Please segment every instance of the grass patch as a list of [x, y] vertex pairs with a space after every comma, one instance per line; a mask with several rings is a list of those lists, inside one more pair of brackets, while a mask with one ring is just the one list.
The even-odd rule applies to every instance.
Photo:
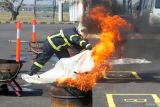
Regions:
[[[58, 22], [58, 13], [55, 14], [54, 21], [53, 18], [53, 13], [46, 13], [48, 14], [44, 13], [37, 13], [37, 19], [36, 17], [38, 23], [39, 22], [45, 22], [49, 23], [54, 22]], [[33, 12], [20, 12], [17, 18], [17, 20], [22, 20], [20, 21], [25, 22], [32, 23], [33, 17], [34, 19], [34, 16]], [[0, 12], [0, 21], [5, 22], [5, 21], [9, 21], [11, 17], [11, 13], [9, 12]], [[69, 13], [68, 12], [64, 12], [63, 15], [63, 20], [64, 22], [68, 22], [69, 20]]]

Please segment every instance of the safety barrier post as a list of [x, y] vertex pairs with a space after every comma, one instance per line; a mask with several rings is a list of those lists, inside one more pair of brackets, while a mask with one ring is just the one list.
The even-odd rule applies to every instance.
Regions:
[[20, 49], [21, 45], [20, 40], [20, 36], [21, 22], [19, 20], [17, 23], [17, 33], [16, 46], [16, 62], [20, 62]]
[[35, 43], [37, 38], [36, 37], [36, 19], [33, 19], [33, 25], [32, 38], [32, 42]]

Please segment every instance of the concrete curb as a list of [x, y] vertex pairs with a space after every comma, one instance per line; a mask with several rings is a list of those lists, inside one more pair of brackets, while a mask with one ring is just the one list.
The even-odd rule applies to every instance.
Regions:
[[[37, 24], [75, 24], [79, 22], [77, 22], [37, 22]], [[14, 21], [10, 21], [12, 22], [6, 21], [0, 21], [0, 24], [16, 24], [18, 22]], [[32, 22], [20, 22], [23, 24], [32, 24]]]
[[7, 24], [11, 22], [8, 21], [0, 21], [0, 24]]

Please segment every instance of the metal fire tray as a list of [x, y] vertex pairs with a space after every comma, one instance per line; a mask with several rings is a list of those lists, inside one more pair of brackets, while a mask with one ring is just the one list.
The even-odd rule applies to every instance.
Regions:
[[17, 80], [15, 80], [24, 62], [25, 61], [17, 62], [14, 60], [12, 60], [0, 59], [0, 84], [6, 84], [12, 88], [16, 94], [17, 96], [21, 96], [21, 93], [19, 93], [23, 90], [22, 89], [18, 83], [15, 81]]

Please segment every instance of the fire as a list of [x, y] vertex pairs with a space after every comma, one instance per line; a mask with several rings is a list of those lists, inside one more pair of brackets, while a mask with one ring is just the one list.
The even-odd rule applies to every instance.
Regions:
[[99, 35], [100, 37], [100, 41], [93, 47], [92, 51], [92, 58], [94, 59], [95, 63], [95, 65], [91, 72], [79, 74], [76, 79], [73, 79], [69, 78], [63, 79], [63, 82], [61, 81], [58, 82], [58, 85], [66, 84], [67, 86], [72, 87], [77, 87], [79, 90], [84, 91], [89, 91], [96, 83], [100, 78], [103, 78], [104, 74], [105, 74], [110, 70], [111, 66], [112, 65], [106, 64], [106, 60], [110, 59], [115, 51], [115, 43], [120, 41], [120, 33], [119, 29], [129, 25], [127, 22], [120, 17], [116, 15], [112, 16], [102, 7], [96, 7], [92, 9], [88, 14], [89, 19], [90, 19], [97, 24], [98, 24], [98, 27], [100, 30], [101, 31]]

